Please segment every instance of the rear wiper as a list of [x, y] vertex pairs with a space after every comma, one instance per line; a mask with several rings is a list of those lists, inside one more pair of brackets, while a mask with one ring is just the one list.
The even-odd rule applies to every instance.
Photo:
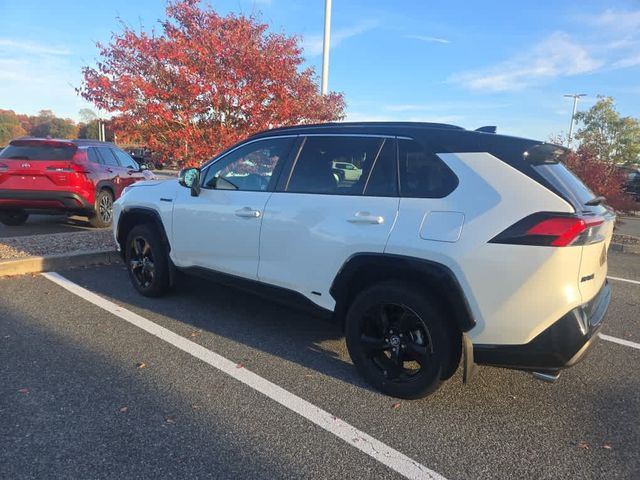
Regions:
[[603, 196], [597, 196], [590, 200], [585, 203], [586, 206], [595, 206], [600, 204], [604, 202], [607, 199]]
[[5, 157], [9, 159], [15, 159], [27, 160], [31, 159], [27, 156], [17, 155], [13, 155], [15, 156]]

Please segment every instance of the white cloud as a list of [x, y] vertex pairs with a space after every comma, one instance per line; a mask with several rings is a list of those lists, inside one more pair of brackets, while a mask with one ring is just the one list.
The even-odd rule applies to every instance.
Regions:
[[509, 103], [483, 102], [455, 101], [449, 101], [445, 102], [416, 103], [400, 104], [388, 104], [381, 107], [386, 111], [402, 113], [403, 112], [426, 112], [433, 111], [448, 112], [453, 111], [458, 112], [462, 111], [494, 109], [503, 108], [511, 106]]
[[606, 28], [615, 28], [618, 32], [622, 30], [636, 30], [640, 28], [640, 10], [636, 11], [623, 11], [608, 9], [599, 15], [593, 16], [590, 19], [594, 25]]
[[424, 42], [433, 43], [447, 44], [451, 43], [450, 40], [442, 38], [429, 36], [419, 35], [405, 35], [405, 38], [419, 40]]
[[0, 38], [0, 54], [7, 54], [11, 51], [19, 51], [30, 54], [39, 55], [66, 56], [72, 54], [69, 49], [52, 47], [31, 42], [20, 41], [4, 38]]
[[74, 87], [81, 83], [80, 66], [69, 50], [35, 43], [3, 38], [0, 42], [0, 105], [18, 112], [33, 114], [42, 109], [51, 109], [59, 116], [75, 118], [79, 109], [89, 105], [76, 94]]
[[[366, 21], [354, 26], [331, 31], [330, 40], [330, 46], [332, 50], [345, 40], [369, 31], [378, 26], [378, 21]], [[323, 35], [308, 35], [303, 38], [302, 45], [304, 52], [309, 56], [314, 56], [321, 55], [323, 50]]]
[[453, 75], [450, 80], [473, 90], [500, 91], [520, 90], [542, 81], [559, 77], [578, 75], [592, 72], [603, 66], [604, 62], [593, 57], [587, 47], [575, 41], [566, 32], [555, 32], [524, 52], [508, 60], [481, 70]]
[[640, 10], [632, 11], [622, 11], [609, 9], [600, 14], [587, 17], [586, 21], [593, 26], [601, 38], [599, 44], [594, 49], [605, 49], [611, 58], [610, 64], [611, 68], [630, 68], [640, 66], [640, 55], [637, 53], [640, 49]]

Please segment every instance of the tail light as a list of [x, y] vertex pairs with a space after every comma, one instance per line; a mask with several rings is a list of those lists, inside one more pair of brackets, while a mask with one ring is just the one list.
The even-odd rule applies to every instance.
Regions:
[[606, 238], [601, 234], [600, 229], [604, 222], [604, 218], [597, 216], [584, 216], [548, 213], [537, 213], [524, 218], [493, 238], [489, 243], [547, 246], [560, 247], [593, 244], [602, 241]]
[[90, 167], [86, 150], [82, 150], [78, 149], [74, 154], [68, 166], [62, 167], [48, 167], [47, 170], [58, 172], [65, 172], [83, 174], [90, 173]]

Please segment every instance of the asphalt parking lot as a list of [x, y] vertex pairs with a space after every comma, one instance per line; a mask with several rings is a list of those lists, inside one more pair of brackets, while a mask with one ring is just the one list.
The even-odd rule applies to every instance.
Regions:
[[[402, 478], [399, 472], [421, 478], [474, 479], [519, 478], [553, 479], [640, 478], [640, 284], [612, 279], [613, 299], [603, 332], [628, 344], [599, 340], [586, 360], [564, 373], [555, 384], [541, 383], [525, 373], [482, 367], [471, 385], [462, 386], [460, 372], [434, 395], [421, 401], [397, 401], [369, 389], [359, 378], [349, 360], [339, 327], [241, 292], [196, 279], [185, 279], [174, 294], [158, 300], [145, 299], [132, 291], [122, 264], [57, 272], [77, 286], [74, 294], [41, 275], [0, 279], [0, 439], [0, 478]], [[640, 282], [640, 255], [610, 254], [610, 276]], [[329, 425], [323, 429], [317, 424], [318, 412], [329, 413]], [[113, 303], [99, 307], [92, 293]], [[348, 423], [350, 434], [340, 438]]]

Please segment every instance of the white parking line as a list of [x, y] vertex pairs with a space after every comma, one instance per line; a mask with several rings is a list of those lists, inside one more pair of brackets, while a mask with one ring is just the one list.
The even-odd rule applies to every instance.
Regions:
[[97, 295], [54, 272], [41, 274], [46, 278], [87, 301], [188, 353], [277, 402], [292, 411], [300, 415], [405, 477], [411, 479], [446, 480], [443, 476], [430, 469], [329, 413], [252, 372], [244, 368], [239, 368], [236, 363], [185, 338], [139, 315]]
[[599, 337], [604, 340], [622, 345], [637, 349], [640, 349], [640, 343], [638, 343], [614, 337], [600, 333]]
[[607, 277], [608, 279], [625, 282], [628, 283], [640, 285], [640, 281], [632, 280], [618, 277], [608, 276]]

